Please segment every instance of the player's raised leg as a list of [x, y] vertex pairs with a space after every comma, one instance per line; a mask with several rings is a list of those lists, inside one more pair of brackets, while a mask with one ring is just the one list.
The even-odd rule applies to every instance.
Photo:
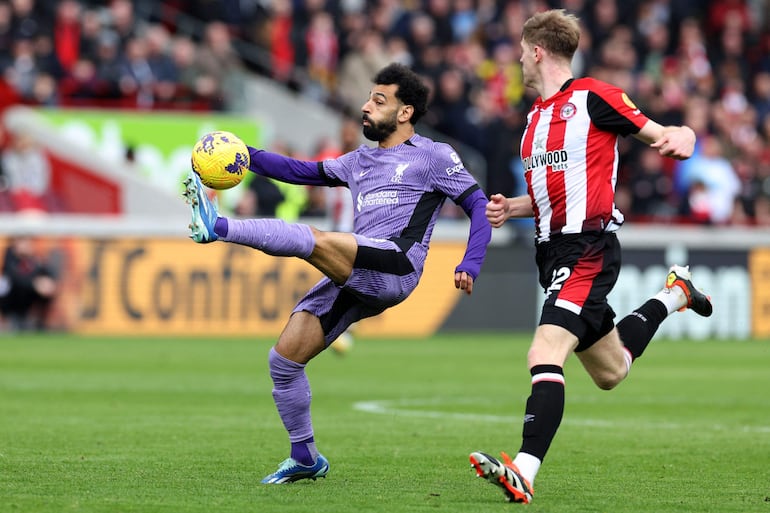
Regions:
[[673, 265], [669, 270], [663, 288], [645, 303], [617, 323], [617, 330], [623, 345], [631, 359], [628, 363], [640, 357], [653, 337], [662, 322], [675, 312], [690, 309], [699, 315], [706, 317], [711, 316], [713, 309], [710, 297], [694, 286], [689, 266], [684, 266]]
[[575, 353], [598, 387], [609, 391], [620, 383], [629, 373], [632, 363], [643, 354], [662, 322], [675, 312], [690, 309], [702, 316], [709, 317], [713, 310], [710, 298], [693, 285], [689, 267], [674, 265], [669, 270], [663, 287], [652, 297], [618, 322], [616, 328], [586, 350]]
[[207, 243], [219, 240], [244, 245], [274, 256], [298, 257], [308, 261], [336, 283], [343, 284], [351, 274], [358, 247], [358, 242], [353, 234], [337, 232], [322, 232], [308, 225], [299, 223], [288, 223], [280, 219], [263, 218], [257, 219], [235, 219], [219, 216], [215, 202], [209, 198], [199, 176], [191, 170], [184, 182], [185, 189], [184, 196], [190, 205], [192, 217], [190, 225], [191, 233], [190, 237], [196, 242]]
[[190, 226], [192, 239], [196, 242], [207, 243], [219, 240], [241, 244], [257, 249], [274, 256], [293, 256], [306, 259], [311, 255], [316, 245], [315, 236], [311, 227], [304, 224], [291, 224], [279, 219], [256, 219], [236, 220], [219, 216], [216, 205], [209, 197], [197, 174], [191, 170], [184, 182], [185, 188], [184, 195], [191, 207], [192, 218]]

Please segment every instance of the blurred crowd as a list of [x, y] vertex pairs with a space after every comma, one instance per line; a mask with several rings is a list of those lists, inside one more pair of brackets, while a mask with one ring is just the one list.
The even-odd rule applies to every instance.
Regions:
[[[393, 60], [408, 64], [422, 75], [432, 90], [432, 109], [422, 123], [439, 137], [477, 151], [486, 160], [485, 190], [513, 195], [524, 192], [518, 152], [519, 138], [532, 97], [521, 81], [519, 39], [524, 20], [537, 10], [560, 6], [580, 16], [584, 29], [574, 67], [575, 76], [592, 76], [619, 85], [652, 118], [664, 124], [689, 124], [700, 137], [693, 159], [671, 163], [631, 138], [622, 139], [617, 201], [629, 220], [726, 225], [770, 225], [770, 6], [766, 0], [566, 0], [561, 2], [530, 0], [229, 0], [168, 1], [0, 0], [0, 70], [5, 81], [22, 102], [44, 105], [90, 104], [144, 108], [230, 109], [233, 105], [243, 73], [260, 73], [356, 119], [375, 71]], [[269, 184], [254, 182], [249, 194], [253, 201], [238, 205], [243, 214], [263, 212], [255, 205], [260, 193], [268, 195], [262, 203], [275, 202], [280, 193]], [[300, 214], [329, 212], [329, 199], [311, 191]], [[335, 140], [329, 149], [319, 140], [319, 155], [342, 150], [343, 140]]]
[[233, 48], [231, 27], [217, 20], [197, 25], [191, 30], [181, 32], [172, 18], [167, 23], [150, 14], [156, 11], [162, 15], [161, 3], [124, 0], [98, 1], [76, 0], [1, 0], [0, 5], [0, 68], [3, 78], [20, 102], [36, 105], [79, 105], [130, 108], [146, 108], [200, 110], [223, 109], [232, 92], [228, 90], [228, 77], [236, 75], [244, 68], [243, 61]]

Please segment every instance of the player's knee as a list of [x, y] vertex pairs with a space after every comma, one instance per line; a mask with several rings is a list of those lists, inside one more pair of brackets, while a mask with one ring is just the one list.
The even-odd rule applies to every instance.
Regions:
[[602, 390], [613, 390], [625, 377], [626, 373], [618, 371], [616, 372], [607, 371], [592, 376], [594, 383]]
[[613, 380], [599, 378], [594, 380], [595, 384], [602, 390], [608, 391], [611, 390], [617, 386], [618, 382]]

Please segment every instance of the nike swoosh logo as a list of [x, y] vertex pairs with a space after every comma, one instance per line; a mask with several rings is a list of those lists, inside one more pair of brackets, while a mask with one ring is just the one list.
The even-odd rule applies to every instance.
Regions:
[[371, 170], [367, 170], [365, 171], [361, 171], [359, 176], [362, 177], [366, 176]]

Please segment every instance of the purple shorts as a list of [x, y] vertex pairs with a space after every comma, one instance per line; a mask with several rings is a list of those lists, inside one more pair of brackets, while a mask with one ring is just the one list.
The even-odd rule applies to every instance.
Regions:
[[417, 272], [413, 263], [396, 242], [390, 240], [372, 239], [355, 234], [359, 247], [351, 275], [345, 284], [341, 286], [336, 284], [326, 277], [320, 280], [296, 305], [293, 312], [304, 311], [311, 313], [320, 319], [327, 346], [332, 342], [352, 324], [362, 319], [374, 316], [406, 299], [416, 287], [421, 276], [422, 266]]

